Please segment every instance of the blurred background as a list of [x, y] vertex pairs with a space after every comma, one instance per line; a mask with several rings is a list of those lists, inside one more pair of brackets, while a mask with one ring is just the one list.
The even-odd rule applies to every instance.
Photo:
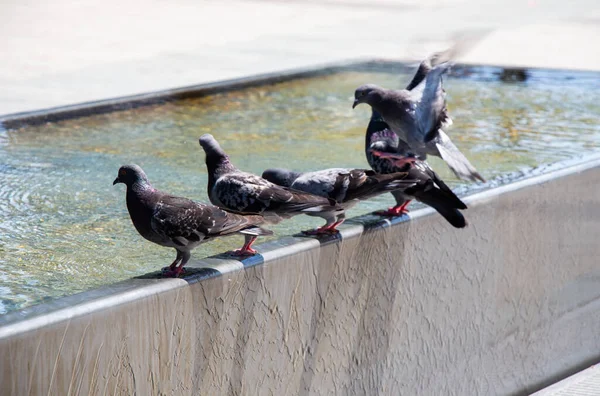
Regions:
[[235, 1], [149, 0], [139, 1], [91, 0], [83, 1], [57, 0], [50, 2], [30, 0], [3, 0], [0, 5], [3, 22], [0, 26], [0, 114], [12, 113], [238, 77], [348, 59], [371, 57], [417, 61], [432, 52], [461, 42], [463, 50], [458, 61], [482, 64], [598, 70], [600, 66], [598, 39], [600, 35], [600, 2], [593, 0], [560, 1], [556, 0], [383, 0]]
[[[121, 164], [136, 163], [144, 167], [157, 189], [207, 202], [205, 157], [196, 141], [201, 133], [213, 132], [240, 168], [256, 173], [279, 164], [301, 171], [330, 167], [366, 167], [364, 136], [371, 111], [366, 105], [352, 111], [353, 89], [367, 81], [398, 88], [406, 85], [415, 70], [390, 63], [388, 67], [358, 69], [48, 123], [10, 127], [0, 121], [0, 343], [4, 348], [0, 382], [3, 394], [68, 394], [103, 388], [131, 394], [183, 394], [181, 389], [209, 395], [221, 390], [269, 389], [272, 394], [287, 394], [296, 388], [348, 390], [347, 394], [372, 394], [365, 389], [422, 389], [420, 394], [524, 394], [598, 361], [599, 278], [598, 263], [598, 169], [594, 169], [507, 194], [502, 199], [482, 198], [466, 212], [472, 226], [463, 232], [452, 232], [438, 217], [362, 235], [364, 239], [313, 253], [276, 259], [183, 293], [174, 281], [129, 292], [139, 280], [58, 301], [53, 299], [154, 272], [173, 261], [174, 251], [144, 241], [133, 228], [125, 204], [124, 187], [111, 185]], [[386, 59], [415, 64], [433, 52], [456, 47], [458, 63], [501, 67], [457, 66], [445, 82], [454, 123], [449, 135], [489, 182], [485, 184], [460, 183], [439, 159], [430, 163], [460, 196], [545, 172], [558, 162], [600, 153], [600, 0], [213, 0], [0, 0], [0, 119], [4, 115], [343, 61]], [[367, 213], [393, 205], [391, 194], [358, 205], [348, 216], [366, 215], [346, 223], [382, 220]], [[240, 236], [208, 243], [194, 251], [192, 261], [241, 246]], [[322, 220], [301, 216], [273, 228], [279, 237], [322, 225]]]

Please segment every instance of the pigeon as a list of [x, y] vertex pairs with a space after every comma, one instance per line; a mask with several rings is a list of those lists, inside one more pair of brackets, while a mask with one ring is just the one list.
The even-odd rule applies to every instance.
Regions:
[[259, 176], [237, 169], [212, 135], [206, 133], [198, 140], [206, 155], [206, 164], [208, 171], [208, 193], [210, 201], [221, 208], [230, 212], [241, 214], [260, 214], [270, 223], [275, 223], [299, 214], [317, 214], [322, 212], [343, 211], [341, 207], [332, 199], [279, 186]]
[[[373, 117], [367, 129], [365, 148], [367, 159], [373, 170], [377, 173], [381, 173], [385, 174], [397, 172], [407, 171], [414, 168], [419, 169], [425, 173], [430, 178], [442, 189], [453, 196], [456, 197], [449, 187], [445, 184], [433, 170], [427, 162], [407, 152], [395, 133], [390, 130], [384, 122]], [[397, 216], [409, 212], [406, 208], [413, 198], [408, 196], [400, 191], [391, 191], [397, 203], [394, 207], [390, 208], [386, 211], [375, 212], [380, 215], [391, 216]]]
[[259, 235], [273, 235], [272, 231], [258, 227], [265, 222], [263, 217], [258, 215], [251, 215], [247, 216], [228, 213], [214, 206], [196, 202], [188, 199], [167, 194], [153, 188], [142, 168], [136, 165], [124, 165], [118, 170], [118, 175], [113, 184], [123, 183], [127, 186], [126, 195], [127, 206], [132, 222], [141, 236], [150, 241], [162, 246], [175, 248], [177, 252], [176, 258], [164, 273], [165, 276], [177, 277], [183, 272], [183, 268], [190, 258], [192, 250], [202, 243], [217, 237], [239, 234], [243, 234], [246, 240], [244, 246], [235, 253], [241, 255], [255, 254], [256, 252], [251, 246]]
[[369, 83], [356, 89], [353, 108], [362, 103], [367, 103], [381, 118], [397, 136], [406, 152], [413, 154], [423, 160], [429, 155], [441, 157], [455, 174], [458, 178], [474, 181], [478, 180], [485, 182], [483, 178], [468, 160], [452, 142], [443, 129], [452, 124], [446, 108], [445, 93], [442, 87], [442, 76], [452, 64], [448, 61], [436, 64], [437, 60], [435, 56], [422, 63], [408, 88], [403, 90], [390, 90]]
[[[414, 159], [410, 161], [404, 161], [400, 172], [385, 174], [379, 174], [371, 170], [336, 168], [319, 171], [303, 173], [280, 169], [269, 169], [263, 172], [263, 177], [275, 183], [292, 188], [335, 199], [347, 210], [361, 200], [365, 200], [388, 191], [400, 194], [407, 200], [416, 199], [434, 208], [451, 224], [457, 228], [463, 228], [467, 224], [465, 219], [458, 209], [467, 209], [466, 205], [443, 183], [425, 162]], [[313, 231], [315, 233], [336, 232], [335, 228], [344, 221], [344, 213], [335, 216], [328, 214], [319, 214], [328, 222], [325, 226]]]
[[340, 212], [336, 211], [317, 213], [313, 215], [326, 219], [326, 224], [315, 230], [305, 231], [306, 234], [318, 235], [338, 232], [337, 227], [345, 221], [345, 212], [361, 200], [365, 200], [386, 192], [394, 190], [402, 190], [415, 185], [419, 181], [407, 179], [408, 173], [377, 174], [372, 170], [336, 168], [304, 173], [294, 172], [286, 169], [272, 168], [264, 171], [262, 177], [278, 185], [302, 191], [332, 199], [339, 203], [344, 210]]
[[[374, 110], [372, 116], [367, 128], [365, 139], [365, 155], [370, 166], [376, 173], [387, 174], [401, 171], [393, 162], [383, 157], [383, 154], [402, 154], [408, 159], [417, 159], [414, 155], [409, 153], [409, 149], [403, 142], [399, 140], [397, 135], [390, 130], [388, 126], [378, 114]], [[406, 208], [411, 201], [400, 191], [390, 191], [396, 201], [396, 205], [384, 211], [377, 211], [376, 214], [387, 216], [398, 216], [408, 212]], [[375, 149], [378, 155], [374, 155]]]
[[[466, 227], [466, 221], [462, 220], [453, 221], [463, 216], [457, 216], [457, 209], [463, 210], [468, 208], [452, 191], [434, 171], [427, 162], [409, 154], [403, 156], [398, 153], [398, 147], [393, 144], [397, 141], [397, 136], [387, 128], [379, 131], [367, 130], [366, 154], [370, 164], [374, 171], [380, 173], [407, 172], [410, 178], [418, 179], [423, 182], [424, 190], [428, 191], [435, 190], [435, 193], [419, 194], [412, 190], [401, 191], [401, 190], [392, 191], [398, 205], [376, 214], [391, 216], [397, 216], [409, 212], [406, 208], [411, 200], [415, 199], [434, 208], [451, 223], [458, 228]], [[376, 125], [376, 121], [369, 125]]]

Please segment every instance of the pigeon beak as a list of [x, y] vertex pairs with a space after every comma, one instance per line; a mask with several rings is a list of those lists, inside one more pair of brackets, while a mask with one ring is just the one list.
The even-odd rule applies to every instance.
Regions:
[[358, 105], [361, 103], [358, 99], [355, 99], [353, 103], [352, 108], [353, 109]]
[[113, 186], [119, 183], [121, 183], [121, 180], [117, 177], [113, 182], [113, 184], [112, 182]]

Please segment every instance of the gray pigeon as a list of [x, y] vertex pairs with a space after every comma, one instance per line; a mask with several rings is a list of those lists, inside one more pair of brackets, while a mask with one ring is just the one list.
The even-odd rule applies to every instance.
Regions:
[[[466, 221], [458, 209], [467, 209], [466, 205], [457, 197], [452, 192], [423, 161], [413, 159], [403, 163], [401, 172], [386, 174], [380, 174], [367, 170], [337, 168], [305, 173], [294, 172], [283, 169], [269, 169], [263, 172], [263, 177], [275, 183], [292, 188], [335, 199], [348, 209], [354, 205], [360, 200], [364, 200], [389, 191], [393, 191], [403, 195], [406, 200], [416, 199], [434, 208], [456, 228], [466, 227]], [[314, 232], [335, 232], [335, 227], [343, 222], [344, 218], [343, 214], [337, 216], [323, 214], [319, 215], [327, 220], [327, 224]]]
[[212, 135], [206, 134], [199, 139], [200, 144], [206, 153], [206, 164], [208, 171], [208, 194], [211, 202], [221, 208], [231, 212], [243, 214], [261, 214], [272, 224], [299, 214], [317, 214], [323, 212], [339, 211], [343, 210], [334, 200], [319, 196], [279, 186], [259, 176], [237, 169]]
[[386, 192], [394, 190], [402, 190], [414, 186], [418, 181], [409, 179], [407, 173], [379, 174], [369, 170], [336, 168], [304, 173], [295, 172], [284, 169], [268, 169], [263, 172], [262, 177], [278, 185], [333, 199], [341, 205], [344, 211], [333, 211], [313, 214], [326, 220], [326, 224], [318, 229], [304, 232], [310, 234], [338, 233], [337, 227], [345, 220], [345, 212], [361, 200], [365, 200]]
[[[384, 174], [399, 172], [400, 168], [394, 164], [398, 161], [391, 161], [383, 157], [383, 154], [399, 154], [403, 155], [408, 159], [417, 159], [408, 152], [408, 148], [399, 140], [397, 135], [390, 130], [388, 126], [379, 115], [374, 110], [372, 116], [367, 128], [365, 140], [365, 152], [367, 160], [372, 169], [377, 173]], [[383, 211], [377, 211], [376, 214], [387, 216], [398, 216], [408, 212], [407, 207], [411, 199], [409, 199], [400, 190], [391, 192], [397, 202], [395, 206]], [[375, 150], [379, 155], [374, 155]]]
[[259, 235], [272, 235], [272, 231], [257, 227], [264, 222], [263, 216], [255, 215], [246, 216], [228, 213], [214, 206], [195, 202], [185, 198], [173, 196], [154, 189], [143, 170], [138, 165], [126, 165], [119, 168], [118, 176], [112, 184], [123, 183], [127, 186], [126, 197], [127, 207], [132, 221], [137, 231], [146, 239], [162, 246], [176, 248], [177, 256], [164, 275], [178, 277], [191, 256], [190, 252], [200, 244], [217, 237], [238, 234], [244, 234], [246, 239], [243, 247], [234, 253], [241, 255], [255, 254], [257, 252], [250, 247]]
[[435, 208], [443, 216], [456, 227], [463, 227], [467, 223], [463, 220], [452, 220], [459, 219], [457, 209], [467, 209], [466, 205], [462, 202], [431, 168], [428, 163], [413, 156], [399, 154], [396, 144], [397, 136], [387, 128], [379, 131], [368, 131], [369, 144], [367, 146], [368, 159], [374, 170], [379, 173], [408, 172], [410, 178], [414, 178], [423, 181], [424, 191], [432, 193], [420, 194], [412, 190], [403, 191], [399, 190], [391, 192], [393, 193], [398, 205], [377, 214], [396, 216], [409, 212], [406, 208], [411, 200], [415, 199]]
[[[383, 119], [379, 113], [372, 109], [372, 114], [366, 131], [365, 142], [365, 153], [368, 163], [375, 172], [385, 174], [399, 172], [399, 168], [395, 166], [393, 161], [381, 157], [373, 155], [374, 148], [381, 153], [395, 153], [410, 157], [414, 157], [407, 144], [400, 140], [396, 134], [392, 132], [388, 125]], [[425, 78], [427, 74], [435, 65], [448, 60], [453, 56], [455, 49], [440, 53], [435, 53], [421, 62], [413, 78], [405, 89], [411, 90], [421, 83]], [[397, 216], [408, 212], [407, 207], [410, 201], [401, 191], [391, 191], [397, 203], [395, 206], [384, 211], [378, 211], [375, 213], [386, 216]]]
[[442, 87], [442, 76], [450, 66], [449, 61], [431, 67], [431, 62], [436, 59], [431, 57], [429, 63], [419, 69], [408, 89], [400, 90], [390, 90], [371, 84], [363, 85], [356, 90], [353, 108], [362, 103], [368, 103], [375, 112], [379, 114], [383, 120], [398, 137], [402, 144], [404, 150], [425, 160], [428, 155], [434, 155], [442, 158], [456, 175], [461, 179], [485, 181], [466, 158], [451, 141], [443, 129], [452, 123], [446, 108], [445, 93]]

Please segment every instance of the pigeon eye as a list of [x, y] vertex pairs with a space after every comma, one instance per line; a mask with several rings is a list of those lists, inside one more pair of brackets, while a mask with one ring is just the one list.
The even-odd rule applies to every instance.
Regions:
[[120, 170], [119, 174], [121, 175], [119, 176], [125, 176], [127, 175], [127, 171], [125, 169], [121, 169], [123, 170]]

